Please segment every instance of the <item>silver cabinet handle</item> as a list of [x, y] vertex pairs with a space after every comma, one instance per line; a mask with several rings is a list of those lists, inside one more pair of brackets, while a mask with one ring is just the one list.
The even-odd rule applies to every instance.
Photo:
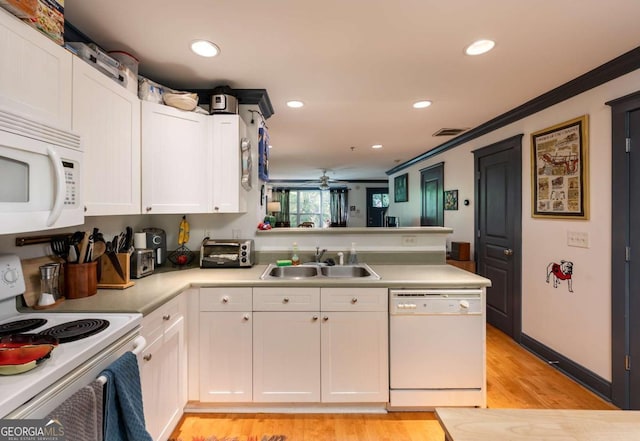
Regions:
[[504, 251], [504, 255], [509, 256], [513, 255], [513, 250], [511, 249], [505, 249]]
[[325, 322], [329, 320], [329, 317], [328, 316], [324, 316], [323, 318], [323, 322], [324, 320]]
[[229, 298], [228, 296], [224, 296], [222, 299], [222, 302], [226, 304], [227, 303], [229, 302]]
[[152, 358], [152, 354], [147, 354], [143, 356], [143, 360], [146, 361], [150, 361]]
[[167, 314], [168, 315], [165, 315], [162, 317], [164, 321], [169, 321], [171, 319], [171, 315]]
[[313, 321], [317, 321], [319, 317], [316, 315], [315, 314], [312, 318]]
[[146, 211], [148, 212], [152, 211], [152, 207], [146, 207]]
[[352, 304], [354, 304], [358, 302], [358, 298], [357, 297], [353, 297], [351, 301]]
[[245, 314], [243, 317], [244, 322], [245, 321], [249, 321], [250, 317], [249, 318], [249, 314]]
[[286, 297], [283, 299], [283, 303], [289, 303], [290, 299], [287, 297]]

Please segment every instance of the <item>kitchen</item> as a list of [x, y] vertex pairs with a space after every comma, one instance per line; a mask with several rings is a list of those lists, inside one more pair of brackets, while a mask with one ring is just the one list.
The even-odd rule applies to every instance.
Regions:
[[[583, 253], [571, 257], [583, 277], [591, 278], [579, 284], [577, 273], [574, 289], [579, 287], [583, 303], [577, 304], [570, 298], [563, 298], [565, 294], [547, 290], [546, 285], [536, 274], [541, 273], [540, 269], [523, 273], [523, 286], [532, 287], [540, 286], [540, 291], [563, 296], [557, 310], [580, 308], [568, 333], [563, 327], [564, 317], [555, 317], [550, 327], [543, 327], [536, 318], [547, 314], [546, 309], [537, 300], [538, 293], [531, 291], [524, 308], [525, 316], [528, 307], [533, 308], [523, 322], [524, 331], [590, 369], [603, 378], [610, 379], [610, 365], [609, 354], [610, 342], [608, 297], [601, 294], [610, 292], [608, 276], [594, 277], [608, 267], [609, 243], [607, 238], [595, 233], [610, 230], [608, 218], [608, 180], [606, 164], [610, 162], [606, 149], [595, 149], [594, 144], [605, 146], [610, 144], [607, 126], [608, 110], [602, 102], [633, 92], [634, 74], [632, 73], [553, 109], [555, 113], [545, 113], [538, 116], [539, 120], [531, 118], [497, 133], [487, 135], [464, 148], [458, 148], [445, 154], [447, 167], [454, 163], [461, 164], [460, 170], [447, 168], [447, 179], [452, 178], [456, 180], [460, 194], [472, 199], [473, 189], [472, 174], [464, 171], [471, 168], [468, 157], [462, 152], [485, 145], [519, 130], [528, 133], [567, 119], [575, 114], [589, 113], [591, 117], [591, 178], [600, 185], [596, 188], [592, 185], [592, 220], [576, 225], [566, 221], [531, 221], [523, 223], [523, 255], [524, 267], [540, 268], [546, 266], [550, 258], [563, 257], [570, 252]], [[191, 237], [203, 238], [208, 230], [220, 237], [233, 237], [233, 230], [241, 231], [243, 236], [252, 232], [263, 214], [245, 215], [221, 214], [213, 221], [206, 215], [190, 215], [194, 232]], [[152, 221], [146, 214], [131, 217], [112, 219], [108, 217], [97, 219], [91, 218], [89, 222], [93, 222], [105, 231], [115, 232], [130, 224], [137, 230], [153, 224], [162, 227], [168, 232], [168, 242], [176, 243], [175, 231], [180, 215], [153, 215]], [[394, 204], [390, 209], [409, 225], [417, 216], [419, 196], [417, 168], [427, 164], [410, 167], [409, 186], [409, 204]], [[455, 230], [455, 239], [472, 242], [473, 223], [472, 206], [467, 211], [447, 212], [446, 224]], [[590, 249], [583, 251], [564, 246], [567, 229], [587, 230], [591, 237]], [[34, 249], [16, 249], [13, 244], [13, 236], [1, 237], [3, 252], [35, 253], [33, 257], [42, 251]], [[548, 250], [540, 250], [535, 243], [526, 242], [543, 234], [559, 247], [552, 253]], [[259, 194], [249, 194], [249, 205], [259, 207]], [[597, 211], [595, 196], [605, 207]], [[524, 154], [523, 169], [528, 169], [527, 155]], [[579, 341], [591, 341], [586, 349]], [[525, 185], [523, 199], [529, 193]], [[313, 249], [315, 242], [304, 246]], [[250, 121], [252, 115], [245, 115], [245, 120]], [[190, 245], [194, 248], [198, 246], [197, 240]], [[523, 182], [528, 183], [527, 176], [523, 174]]]

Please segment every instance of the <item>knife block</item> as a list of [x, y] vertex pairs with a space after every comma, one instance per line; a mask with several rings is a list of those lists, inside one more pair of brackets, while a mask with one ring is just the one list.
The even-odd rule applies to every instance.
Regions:
[[97, 287], [103, 289], [124, 289], [134, 285], [136, 283], [130, 280], [130, 255], [127, 253], [117, 253], [116, 255], [117, 259], [124, 274], [124, 278], [119, 275], [110, 258], [107, 254], [103, 254], [99, 259], [99, 263], [98, 274], [99, 274]]

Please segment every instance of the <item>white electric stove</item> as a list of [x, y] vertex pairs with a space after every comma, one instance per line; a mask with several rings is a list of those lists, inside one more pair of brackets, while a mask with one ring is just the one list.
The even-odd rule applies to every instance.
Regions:
[[90, 383], [110, 364], [127, 351], [144, 345], [144, 339], [138, 335], [143, 315], [136, 313], [71, 313], [39, 312], [21, 313], [16, 308], [16, 296], [24, 293], [24, 279], [19, 259], [11, 255], [0, 255], [0, 336], [21, 333], [43, 333], [55, 336], [60, 342], [48, 357], [38, 362], [35, 368], [15, 375], [0, 375], [0, 418], [42, 418], [82, 387]]

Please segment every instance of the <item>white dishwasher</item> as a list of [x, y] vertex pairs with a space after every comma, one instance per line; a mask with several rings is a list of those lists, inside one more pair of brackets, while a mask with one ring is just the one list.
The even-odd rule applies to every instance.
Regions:
[[483, 289], [391, 289], [390, 294], [390, 321], [390, 408], [432, 408], [438, 406], [473, 406], [486, 407], [485, 332], [485, 318], [483, 303]]

